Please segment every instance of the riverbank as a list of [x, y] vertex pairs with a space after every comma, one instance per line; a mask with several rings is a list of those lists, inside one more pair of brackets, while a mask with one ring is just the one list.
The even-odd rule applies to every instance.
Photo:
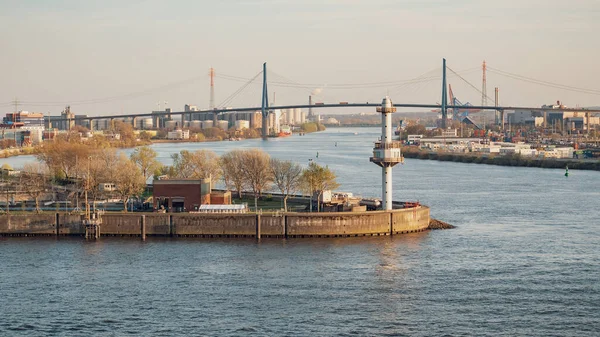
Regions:
[[[184, 139], [161, 139], [139, 140], [133, 144], [124, 144], [120, 143], [116, 144], [111, 144], [111, 147], [118, 149], [127, 149], [154, 144], [175, 143], [211, 143], [228, 141], [232, 141], [235, 139], [223, 138], [225, 139], [215, 138], [207, 138], [202, 140]], [[40, 146], [31, 146], [29, 147], [6, 149], [0, 149], [0, 158], [5, 158], [22, 156], [27, 155], [35, 155], [39, 153], [41, 148]], [[255, 139], [260, 139], [260, 137], [255, 138], [238, 138], [234, 141], [239, 141]], [[302, 132], [305, 134], [324, 131], [322, 130], [315, 131]]]
[[34, 155], [40, 152], [38, 147], [25, 147], [23, 148], [4, 149], [0, 150], [0, 158], [6, 158], [18, 156], [23, 155]]
[[436, 152], [417, 149], [413, 147], [404, 146], [402, 149], [403, 156], [406, 158], [445, 161], [468, 163], [483, 164], [505, 166], [528, 167], [546, 168], [565, 169], [565, 167], [572, 169], [600, 171], [600, 160], [578, 159], [561, 159], [547, 158], [541, 159], [526, 157], [518, 155], [507, 155], [503, 156], [468, 153]]

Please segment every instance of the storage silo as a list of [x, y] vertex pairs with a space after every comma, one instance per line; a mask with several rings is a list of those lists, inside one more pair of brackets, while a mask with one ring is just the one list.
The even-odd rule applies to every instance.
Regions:
[[294, 111], [294, 125], [300, 125], [303, 123], [302, 120], [302, 109], [300, 108], [295, 108]]
[[213, 121], [211, 120], [206, 120], [201, 122], [202, 128], [203, 129], [208, 129], [213, 127]]
[[100, 130], [106, 130], [110, 128], [110, 120], [108, 119], [101, 119], [95, 121], [96, 123], [96, 127], [93, 129]]
[[290, 111], [294, 111], [291, 109], [281, 109], [281, 122], [285, 124], [288, 123], [289, 123], [290, 113]]
[[229, 122], [225, 120], [219, 120], [218, 123], [218, 128], [219, 128], [226, 131], [229, 129]]
[[141, 120], [142, 124], [142, 128], [145, 129], [149, 129], [153, 128], [153, 119], [151, 118], [144, 118]]
[[166, 129], [170, 130], [174, 130], [177, 126], [177, 122], [172, 120], [168, 121], [166, 121], [165, 125]]

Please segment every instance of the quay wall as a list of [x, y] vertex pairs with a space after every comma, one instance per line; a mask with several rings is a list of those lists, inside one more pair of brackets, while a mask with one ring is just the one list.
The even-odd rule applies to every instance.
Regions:
[[[55, 216], [57, 227], [57, 235], [66, 236], [72, 235], [75, 236], [79, 236], [84, 235], [85, 231], [85, 227], [82, 223], [83, 218], [80, 214], [75, 214], [57, 213]], [[1, 234], [1, 227], [0, 232]]]
[[570, 169], [589, 170], [593, 170], [600, 171], [600, 161], [596, 158], [591, 159], [547, 158], [532, 158], [524, 156], [512, 155], [505, 155], [505, 156], [476, 153], [440, 152], [416, 149], [410, 146], [406, 146], [402, 148], [403, 157], [408, 158], [430, 160], [460, 162], [465, 163], [486, 164], [490, 165], [509, 166], [547, 168], [564, 169], [567, 165]]
[[[165, 236], [232, 237], [324, 237], [393, 235], [421, 231], [428, 229], [430, 217], [430, 209], [424, 205], [411, 208], [399, 209], [388, 211], [304, 213], [284, 212], [256, 214], [179, 213], [168, 214], [162, 213], [109, 213], [101, 215], [100, 236], [138, 236], [144, 238], [150, 236]], [[83, 236], [85, 232], [82, 215], [71, 215], [63, 213], [52, 213], [48, 214], [8, 214], [0, 215], [0, 236], [34, 236], [39, 235], [52, 236]]]

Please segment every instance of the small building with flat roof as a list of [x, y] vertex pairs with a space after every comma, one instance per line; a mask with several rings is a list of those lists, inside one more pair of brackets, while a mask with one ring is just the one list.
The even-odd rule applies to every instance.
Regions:
[[155, 211], [178, 212], [185, 212], [198, 211], [201, 205], [220, 204], [231, 205], [231, 194], [229, 191], [223, 192], [212, 192], [211, 178], [203, 179], [162, 179], [153, 181], [153, 203]]

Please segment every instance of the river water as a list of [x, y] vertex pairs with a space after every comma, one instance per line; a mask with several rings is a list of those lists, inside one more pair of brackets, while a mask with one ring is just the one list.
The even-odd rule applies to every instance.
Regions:
[[[571, 170], [568, 178], [562, 170], [505, 167], [408, 159], [394, 169], [394, 200], [416, 200], [431, 206], [431, 216], [458, 226], [455, 230], [434, 231], [389, 237], [324, 239], [264, 239], [259, 242], [249, 239], [151, 239], [147, 240], [104, 238], [95, 243], [71, 238], [0, 238], [0, 335], [114, 336], [129, 335], [177, 336], [198, 335], [256, 336], [273, 335], [407, 335], [414, 336], [453, 335], [600, 336], [600, 219], [600, 172]], [[376, 198], [381, 192], [381, 169], [368, 161], [373, 142], [381, 132], [376, 128], [332, 128], [325, 132], [279, 139], [232, 142], [152, 145], [166, 164], [170, 154], [185, 149], [209, 148], [220, 154], [234, 148], [262, 148], [273, 156], [306, 164], [311, 159], [336, 171], [342, 190]], [[32, 157], [0, 159], [0, 165], [7, 162], [16, 167]]]

